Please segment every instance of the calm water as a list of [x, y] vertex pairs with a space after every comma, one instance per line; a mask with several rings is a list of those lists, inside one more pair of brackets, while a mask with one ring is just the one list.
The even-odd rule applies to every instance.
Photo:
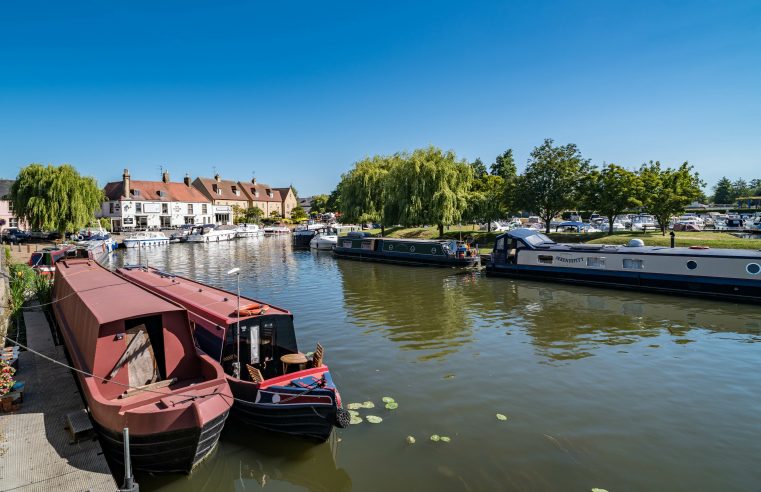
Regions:
[[[363, 423], [335, 433], [334, 441], [321, 445], [228, 427], [216, 452], [190, 476], [140, 477], [141, 490], [307, 491], [590, 490], [593, 486], [613, 491], [640, 490], [700, 491], [761, 490], [761, 326], [761, 307], [491, 278], [479, 273], [363, 263], [334, 259], [331, 254], [291, 250], [290, 239], [272, 237], [213, 244], [174, 244], [142, 253], [142, 262], [234, 291], [235, 279], [223, 273], [235, 266], [243, 268], [242, 292], [294, 311], [301, 351], [310, 351], [320, 341], [345, 403], [372, 400], [377, 408], [360, 412], [383, 417], [382, 424]], [[121, 251], [113, 262], [137, 263], [137, 251]], [[382, 407], [382, 396], [394, 397], [400, 406], [392, 412]], [[430, 442], [432, 434], [450, 436], [450, 443]], [[409, 434], [418, 440], [413, 446], [404, 441]], [[495, 413], [508, 415], [508, 421], [497, 421]]]

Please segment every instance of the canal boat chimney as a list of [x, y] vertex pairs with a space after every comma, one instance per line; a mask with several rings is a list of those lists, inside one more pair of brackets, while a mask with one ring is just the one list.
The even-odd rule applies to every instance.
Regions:
[[676, 232], [672, 231], [670, 233], [670, 247], [673, 248], [675, 247], [675, 233]]
[[124, 198], [129, 198], [130, 196], [130, 177], [129, 170], [125, 167], [123, 174], [123, 194]]
[[183, 181], [186, 186], [189, 187], [191, 186], [191, 182], [190, 177], [188, 173], [186, 173], [186, 174]]

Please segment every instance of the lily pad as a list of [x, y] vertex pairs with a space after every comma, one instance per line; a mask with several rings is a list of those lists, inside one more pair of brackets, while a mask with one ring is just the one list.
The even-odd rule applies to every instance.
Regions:
[[360, 408], [363, 408], [361, 403], [349, 403], [347, 407], [350, 410], [356, 410]]
[[505, 421], [509, 418], [507, 416], [499, 413], [497, 413], [496, 416], [497, 419], [501, 421]]
[[363, 420], [361, 417], [357, 416], [352, 416], [350, 420], [350, 424], [354, 425], [359, 424], [363, 422]]
[[449, 437], [445, 436], [441, 436], [440, 439], [441, 442], [449, 443], [452, 440]]
[[355, 410], [348, 410], [349, 413], [351, 417], [359, 416], [359, 412]]
[[376, 424], [382, 422], [382, 418], [377, 416], [369, 415], [367, 417], [366, 415], [366, 420], [370, 423]]
[[373, 402], [371, 401], [367, 401], [361, 404], [361, 408], [370, 409], [374, 408], [375, 406]]
[[395, 401], [395, 399], [391, 397], [383, 397], [382, 400], [385, 403], [394, 403]]
[[592, 487], [591, 492], [609, 492], [605, 489], [597, 488], [593, 488]]
[[390, 402], [386, 404], [385, 407], [390, 410], [394, 410], [394, 409], [398, 408], [398, 404], [395, 402]]
[[412, 436], [407, 436], [406, 441], [409, 444], [414, 444], [416, 443], [416, 439]]
[[440, 440], [440, 436], [435, 434], [430, 437], [431, 442], [432, 441], [437, 442]]

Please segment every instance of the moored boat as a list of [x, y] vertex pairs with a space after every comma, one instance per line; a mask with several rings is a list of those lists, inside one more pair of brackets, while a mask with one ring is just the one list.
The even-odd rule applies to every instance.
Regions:
[[162, 231], [140, 231], [127, 236], [123, 241], [125, 248], [133, 248], [159, 246], [169, 244], [169, 239]]
[[645, 246], [641, 240], [635, 239], [625, 246], [590, 244], [558, 244], [543, 234], [529, 229], [518, 229], [498, 236], [485, 272], [490, 275], [631, 289], [755, 302], [761, 299], [761, 250], [712, 249], [700, 246], [674, 247]]
[[[124, 278], [185, 307], [195, 327], [196, 340], [201, 349], [222, 364], [236, 400], [231, 414], [245, 424], [277, 432], [311, 438], [320, 441], [327, 440], [335, 426], [346, 427], [350, 415], [342, 408], [340, 395], [332, 379], [328, 366], [323, 364], [323, 348], [319, 344], [311, 360], [299, 352], [293, 324], [293, 316], [289, 311], [248, 298], [240, 297], [240, 310], [236, 295], [192, 280], [151, 268], [137, 267], [123, 267], [116, 272]], [[237, 333], [238, 321], [241, 332]]]
[[317, 229], [315, 235], [310, 241], [309, 245], [311, 249], [326, 250], [331, 250], [336, 246], [338, 239], [338, 233], [336, 229], [332, 227], [322, 227], [324, 228]]
[[231, 225], [222, 225], [218, 226], [214, 224], [197, 225], [191, 230], [186, 239], [187, 242], [213, 242], [228, 241], [236, 238], [237, 228]]
[[268, 236], [275, 235], [290, 234], [291, 230], [285, 226], [272, 225], [264, 227], [264, 234]]
[[318, 229], [326, 226], [324, 224], [313, 222], [298, 226], [293, 230], [292, 237], [292, 246], [295, 248], [309, 248], [311, 240], [316, 234]]
[[253, 237], [257, 237], [263, 235], [264, 231], [256, 224], [242, 223], [237, 225], [236, 233], [236, 237], [240, 238]]
[[145, 472], [189, 472], [215, 448], [232, 402], [232, 394], [219, 364], [195, 348], [186, 310], [125, 280], [90, 259], [61, 260], [57, 265], [53, 294], [53, 311], [73, 365], [78, 371], [77, 376], [105, 453], [113, 463], [123, 464], [122, 429], [129, 427], [131, 463], [134, 469]]
[[452, 239], [432, 240], [363, 237], [341, 236], [333, 250], [336, 257], [362, 260], [404, 264], [458, 267], [468, 267], [475, 266], [479, 261], [478, 249], [462, 241]]

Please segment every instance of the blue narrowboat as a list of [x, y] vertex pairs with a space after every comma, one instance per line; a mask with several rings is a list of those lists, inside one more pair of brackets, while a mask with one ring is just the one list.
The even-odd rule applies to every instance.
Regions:
[[333, 254], [337, 257], [360, 260], [402, 264], [453, 267], [472, 267], [479, 263], [478, 249], [462, 241], [452, 239], [446, 240], [428, 240], [346, 236], [339, 238]]

